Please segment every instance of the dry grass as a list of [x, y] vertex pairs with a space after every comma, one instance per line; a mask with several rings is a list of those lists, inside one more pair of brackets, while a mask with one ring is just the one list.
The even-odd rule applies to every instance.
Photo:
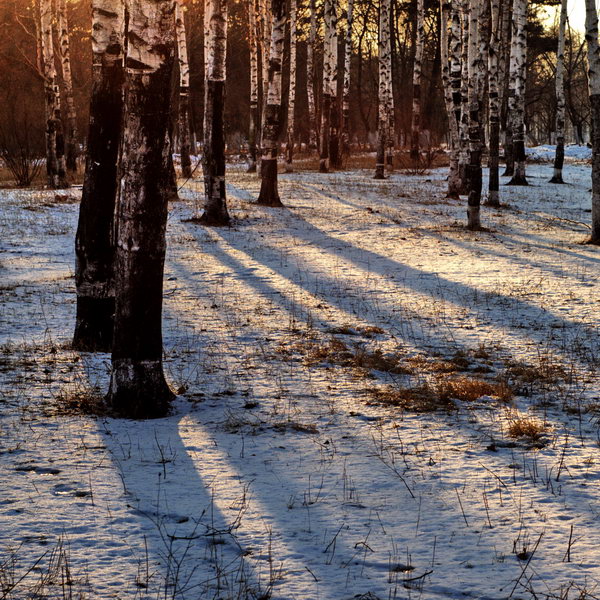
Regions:
[[524, 416], [516, 412], [511, 412], [508, 417], [509, 421], [507, 431], [509, 436], [515, 438], [524, 438], [533, 441], [537, 441], [545, 434], [551, 431], [551, 427], [547, 424], [531, 416]]
[[80, 415], [93, 416], [110, 416], [112, 412], [105, 402], [104, 397], [99, 390], [93, 389], [88, 390], [65, 390], [57, 395], [55, 407], [56, 414], [70, 416]]
[[537, 365], [533, 365], [522, 362], [508, 362], [506, 373], [509, 378], [517, 381], [522, 384], [533, 384], [537, 383], [544, 384], [553, 384], [569, 378], [569, 374], [563, 366], [552, 361], [546, 357], [542, 357]]
[[450, 379], [439, 382], [437, 389], [439, 396], [450, 399], [452, 398], [467, 402], [476, 400], [484, 396], [489, 396], [497, 398], [503, 402], [509, 402], [513, 396], [512, 391], [508, 385], [504, 382], [494, 383], [479, 379], [467, 377], [459, 377], [461, 378]]
[[398, 387], [386, 386], [367, 389], [367, 393], [369, 397], [367, 404], [373, 404], [391, 407], [397, 407], [410, 412], [422, 413], [427, 412], [433, 412], [441, 410], [448, 411], [454, 411], [458, 407], [448, 398], [442, 398], [433, 388], [426, 384], [418, 386], [403, 388]]

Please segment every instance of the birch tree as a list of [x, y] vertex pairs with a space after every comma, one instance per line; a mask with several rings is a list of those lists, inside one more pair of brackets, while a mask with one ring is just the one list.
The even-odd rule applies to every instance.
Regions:
[[480, 204], [482, 185], [481, 155], [482, 147], [480, 135], [479, 68], [479, 62], [480, 56], [478, 44], [478, 29], [480, 25], [479, 21], [481, 14], [481, 5], [479, 0], [470, 0], [468, 18], [468, 71], [469, 75], [468, 86], [469, 120], [469, 151], [470, 159], [468, 167], [468, 175], [467, 179], [469, 188], [467, 216], [468, 214], [468, 227], [471, 231], [480, 229]]
[[499, 156], [500, 134], [500, 110], [498, 57], [499, 47], [500, 7], [500, 0], [491, 0], [491, 29], [488, 47], [488, 77], [489, 87], [488, 96], [489, 118], [489, 166], [488, 205], [498, 207], [500, 203], [499, 198]]
[[178, 131], [179, 151], [181, 159], [181, 166], [182, 176], [188, 179], [192, 177], [191, 156], [190, 99], [190, 71], [189, 67], [185, 21], [185, 15], [182, 5], [182, 0], [176, 0], [175, 9], [175, 25], [177, 45], [177, 51], [179, 70], [179, 110]]
[[321, 107], [320, 148], [320, 163], [319, 170], [323, 173], [328, 172], [331, 159], [330, 153], [332, 122], [332, 107], [336, 94], [337, 48], [337, 36], [336, 27], [337, 23], [336, 0], [325, 0], [324, 11], [325, 33], [324, 32], [323, 55], [322, 98]]
[[448, 120], [450, 144], [449, 155], [450, 153], [447, 198], [458, 199], [462, 188], [458, 165], [459, 135], [459, 129], [461, 109], [460, 84], [461, 73], [460, 52], [460, 16], [457, 4], [449, 0], [440, 0], [441, 6], [441, 17], [440, 42], [442, 69], [442, 83]]
[[77, 296], [77, 312], [73, 346], [77, 350], [101, 351], [106, 352], [111, 350], [113, 333], [114, 295], [113, 264], [114, 258], [113, 219], [117, 189], [117, 166], [123, 107], [125, 0], [92, 0], [92, 83], [85, 174], [75, 244], [76, 257], [75, 276]]
[[69, 30], [66, 0], [57, 0], [57, 18], [59, 34], [60, 51], [60, 55], [66, 107], [66, 167], [68, 171], [77, 172], [77, 159], [78, 155], [77, 144], [77, 118], [73, 94], [73, 88], [70, 53]]
[[121, 177], [119, 201], [116, 215], [118, 220], [115, 278], [116, 298], [111, 380], [107, 400], [116, 412], [129, 418], [149, 418], [165, 416], [173, 395], [166, 382], [162, 366], [162, 341], [161, 324], [163, 275], [166, 244], [165, 239], [167, 212], [168, 157], [169, 153], [168, 128], [171, 94], [164, 92], [170, 89], [176, 51], [174, 19], [175, 0], [129, 0], [126, 65], [124, 125], [122, 138]]
[[566, 105], [565, 98], [564, 80], [565, 66], [565, 33], [567, 17], [567, 0], [561, 0], [561, 6], [559, 24], [557, 56], [555, 81], [556, 101], [556, 118], [555, 122], [556, 148], [553, 176], [549, 183], [556, 183], [560, 184], [564, 183], [562, 173], [564, 162], [565, 120]]
[[590, 243], [600, 245], [600, 49], [598, 35], [598, 14], [594, 0], [585, 0], [586, 16], [585, 26], [586, 30], [585, 36], [588, 50], [588, 80], [591, 109], [592, 139], [592, 226]]
[[411, 145], [410, 156], [412, 161], [416, 164], [419, 160], [419, 137], [421, 129], [421, 85], [422, 65], [424, 49], [424, 18], [425, 14], [424, 5], [424, 0], [417, 0], [416, 25], [416, 33], [415, 54], [413, 72], [413, 83], [411, 131]]
[[513, 151], [514, 155], [514, 173], [508, 185], [527, 185], [525, 166], [525, 92], [526, 74], [527, 34], [526, 30], [527, 20], [527, 0], [513, 0], [513, 25], [511, 45], [510, 66], [511, 93], [509, 97], [509, 114], [512, 118], [511, 123]]
[[290, 0], [290, 16], [289, 20], [290, 42], [289, 88], [287, 108], [287, 129], [286, 152], [286, 172], [293, 172], [293, 167], [294, 133], [295, 117], [296, 75], [296, 45], [297, 39], [297, 7], [296, 0]]
[[346, 29], [344, 52], [344, 71], [343, 84], [342, 105], [341, 150], [341, 155], [348, 155], [350, 151], [349, 120], [350, 120], [350, 78], [352, 49], [353, 51], [352, 42], [353, 14], [354, 0], [348, 0], [347, 8]]
[[257, 164], [257, 129], [259, 126], [259, 90], [258, 51], [258, 33], [257, 28], [260, 18], [258, 4], [256, 0], [248, 0], [249, 45], [250, 55], [250, 110], [249, 133], [249, 159], [247, 172], [252, 173], [256, 172]]
[[60, 188], [69, 187], [66, 175], [66, 168], [64, 135], [61, 114], [60, 95], [56, 70], [54, 61], [53, 20], [52, 0], [40, 0], [39, 8], [40, 12], [40, 32], [41, 52], [45, 94], [46, 137], [47, 170], [49, 187]]
[[229, 225], [230, 219], [226, 205], [224, 116], [226, 71], [227, 27], [228, 10], [227, 0], [207, 0], [205, 6], [207, 13], [208, 32], [204, 111], [204, 145], [203, 160], [205, 195], [204, 212], [199, 220], [206, 225], [219, 226]]
[[261, 186], [257, 204], [276, 207], [282, 206], [278, 191], [277, 176], [278, 137], [280, 129], [279, 113], [280, 113], [282, 90], [282, 63], [285, 33], [286, 13], [286, 0], [271, 0], [271, 6], [272, 22], [269, 61], [267, 98], [263, 130], [261, 140]]
[[389, 130], [390, 107], [389, 105], [391, 85], [391, 29], [390, 22], [391, 0], [382, 0], [380, 5], [379, 20], [378, 48], [379, 52], [378, 113], [377, 147], [376, 158], [375, 179], [385, 179], [385, 169], [387, 141]]
[[315, 151], [318, 147], [318, 138], [316, 109], [314, 83], [314, 49], [316, 41], [316, 33], [317, 29], [316, 16], [316, 0], [310, 0], [310, 27], [309, 38], [307, 44], [307, 61], [306, 65], [307, 71], [307, 96], [309, 119], [309, 148]]

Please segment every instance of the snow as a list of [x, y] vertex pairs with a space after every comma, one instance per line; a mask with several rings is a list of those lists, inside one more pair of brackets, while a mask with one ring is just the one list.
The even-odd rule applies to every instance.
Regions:
[[[564, 148], [565, 154], [565, 161], [568, 163], [576, 162], [591, 161], [592, 155], [592, 151], [591, 147], [573, 144], [566, 144]], [[553, 162], [555, 157], [556, 149], [556, 145], [541, 145], [526, 149], [526, 155], [528, 159], [538, 162]]]
[[[74, 321], [73, 243], [80, 190], [58, 198], [50, 191], [1, 191], [0, 196], [0, 465], [0, 582], [6, 598], [26, 598], [33, 590], [57, 598], [81, 592], [87, 598], [255, 598], [341, 600], [353, 598], [544, 598], [599, 594], [600, 556], [598, 430], [599, 290], [597, 248], [582, 244], [590, 230], [590, 167], [568, 163], [564, 175], [567, 185], [549, 185], [551, 166], [538, 164], [528, 167], [529, 187], [501, 187], [503, 209], [482, 209], [484, 233], [465, 230], [466, 201], [445, 200], [445, 170], [375, 182], [370, 171], [281, 174], [280, 187], [284, 210], [256, 206], [259, 179], [232, 168], [228, 174], [229, 208], [236, 221], [231, 229], [211, 229], [187, 222], [203, 183], [189, 182], [170, 211], [164, 311], [165, 368], [172, 387], [180, 392], [171, 417], [145, 422], [71, 414], [64, 401], [107, 391], [110, 356], [74, 352], [68, 348]], [[427, 385], [432, 389], [458, 377], [495, 380], [508, 376], [517, 394], [508, 404], [492, 392], [473, 400], [449, 399], [450, 410], [419, 412], [377, 401], [385, 393]], [[544, 426], [538, 439], [512, 438], [508, 428], [521, 418]], [[64, 586], [65, 563], [73, 585]]]

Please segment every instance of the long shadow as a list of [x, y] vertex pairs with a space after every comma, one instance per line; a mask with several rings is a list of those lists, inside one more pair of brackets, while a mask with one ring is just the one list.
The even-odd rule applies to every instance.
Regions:
[[[451, 281], [433, 273], [428, 273], [395, 260], [365, 249], [359, 248], [341, 238], [334, 238], [313, 225], [301, 216], [290, 211], [290, 215], [296, 222], [293, 235], [308, 244], [326, 251], [336, 248], [342, 257], [362, 269], [367, 261], [370, 270], [384, 277], [388, 277], [392, 274], [402, 274], [401, 284], [405, 287], [434, 298], [439, 298], [441, 289], [449, 294], [453, 303], [468, 308], [464, 298], [481, 298], [482, 291], [468, 284]], [[521, 299], [494, 293], [487, 296], [487, 301], [496, 305], [503, 316], [509, 310], [513, 322], [518, 316], [525, 325], [535, 319], [536, 323], [544, 321], [548, 328], [576, 331], [585, 327], [583, 324], [550, 312], [546, 309]], [[548, 331], [528, 327], [528, 335], [534, 341], [541, 344], [548, 342]], [[220, 234], [236, 249], [243, 252], [248, 252], [240, 243], [240, 237], [223, 230]], [[516, 329], [513, 325], [498, 317], [493, 311], [488, 311], [485, 316], [494, 324], [503, 328]], [[281, 274], [286, 276], [275, 260], [266, 261], [253, 257]], [[599, 335], [594, 331], [589, 331], [590, 339], [595, 339]]]

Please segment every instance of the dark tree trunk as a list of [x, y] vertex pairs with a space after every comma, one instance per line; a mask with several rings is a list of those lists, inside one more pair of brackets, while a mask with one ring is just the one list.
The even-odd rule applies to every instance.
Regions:
[[[85, 173], [75, 245], [76, 255], [75, 277], [77, 293], [77, 312], [73, 346], [76, 350], [109, 352], [112, 346], [114, 302], [113, 267], [115, 245], [113, 235], [113, 220], [117, 187], [117, 167], [122, 119], [123, 102], [122, 98], [124, 77], [122, 45], [116, 42], [104, 49], [95, 49], [92, 76], [92, 87]], [[123, 38], [123, 13], [116, 12], [105, 18], [114, 21], [114, 40]]]
[[[142, 2], [135, 7], [139, 12], [130, 15], [129, 43], [127, 61], [124, 133], [122, 140], [122, 176], [117, 214], [118, 224], [115, 276], [116, 299], [111, 381], [107, 400], [117, 413], [130, 418], [154, 418], [166, 415], [173, 395], [166, 382], [162, 366], [162, 333], [161, 328], [163, 276], [166, 245], [167, 189], [169, 178], [168, 158], [170, 150], [168, 131], [171, 95], [164, 90], [170, 90], [175, 53], [174, 28], [172, 24], [173, 3], [167, 0], [155, 2]], [[139, 56], [146, 58], [146, 63], [139, 63]]]

